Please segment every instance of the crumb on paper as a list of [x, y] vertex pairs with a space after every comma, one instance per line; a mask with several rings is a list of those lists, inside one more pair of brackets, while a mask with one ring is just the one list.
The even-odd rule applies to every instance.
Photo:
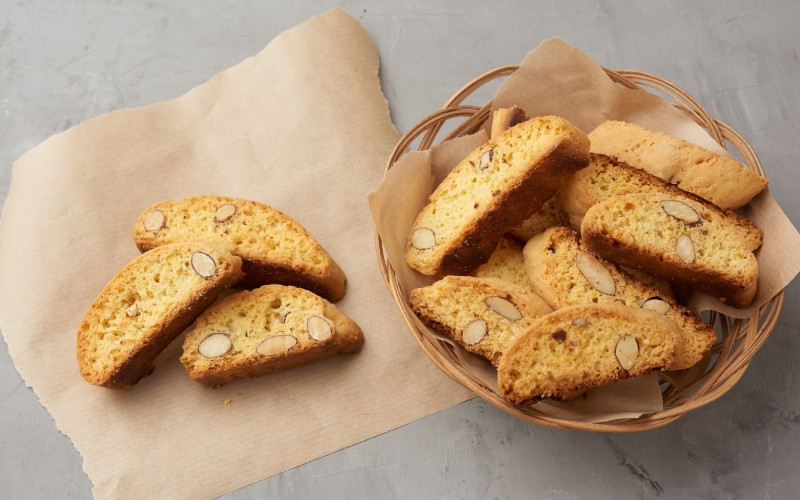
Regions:
[[231, 405], [231, 401], [233, 401], [229, 398], [227, 398], [224, 400], [224, 404], [226, 407], [230, 407]]

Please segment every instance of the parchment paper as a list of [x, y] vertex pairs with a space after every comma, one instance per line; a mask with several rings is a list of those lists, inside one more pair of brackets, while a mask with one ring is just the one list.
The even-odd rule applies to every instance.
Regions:
[[[526, 56], [519, 69], [501, 84], [493, 100], [493, 109], [514, 106], [524, 109], [528, 116], [555, 115], [564, 117], [588, 133], [606, 119], [624, 120], [688, 140], [720, 154], [731, 156], [685, 114], [660, 97], [642, 90], [631, 90], [615, 84], [600, 66], [585, 54], [555, 37], [546, 41]], [[370, 197], [372, 213], [389, 261], [396, 272], [398, 281], [405, 292], [433, 283], [437, 278], [422, 275], [405, 264], [405, 255], [407, 238], [415, 217], [426, 203], [431, 192], [453, 167], [470, 152], [487, 141], [491, 125], [488, 120], [483, 130], [473, 135], [441, 143], [428, 151], [407, 153], [391, 168], [383, 182]], [[800, 257], [795, 250], [800, 244], [800, 235], [767, 191], [758, 196], [741, 211], [764, 232], [764, 244], [756, 253], [759, 264], [758, 292], [751, 307], [737, 310], [699, 293], [691, 298], [689, 306], [696, 312], [713, 309], [734, 317], [747, 317], [786, 286], [800, 272]], [[653, 377], [640, 377], [635, 380], [596, 389], [591, 397], [576, 403], [554, 404], [544, 400], [536, 407], [552, 415], [589, 422], [598, 422], [632, 417], [661, 410], [662, 402], [657, 382]], [[464, 365], [490, 387], [496, 387], [496, 372], [487, 363], [477, 363], [463, 349], [455, 348]], [[764, 167], [769, 178], [769, 165]]]
[[[339, 9], [312, 19], [278, 36], [262, 51], [175, 100], [136, 110], [120, 110], [94, 119], [48, 139], [15, 162], [10, 190], [0, 226], [0, 316], [2, 331], [16, 368], [84, 458], [84, 466], [98, 498], [211, 498], [379, 434], [467, 399], [473, 395], [441, 373], [423, 354], [407, 330], [383, 284], [374, 256], [372, 229], [364, 197], [381, 180], [386, 159], [398, 138], [378, 81], [378, 53], [360, 23]], [[349, 278], [346, 297], [336, 305], [364, 329], [365, 343], [362, 352], [255, 379], [238, 380], [218, 389], [206, 389], [189, 378], [179, 361], [181, 336], [158, 358], [155, 372], [128, 390], [115, 391], [87, 385], [77, 372], [75, 335], [82, 316], [108, 280], [138, 253], [131, 238], [137, 215], [153, 202], [206, 193], [254, 199], [284, 211], [304, 225], [340, 264]]]

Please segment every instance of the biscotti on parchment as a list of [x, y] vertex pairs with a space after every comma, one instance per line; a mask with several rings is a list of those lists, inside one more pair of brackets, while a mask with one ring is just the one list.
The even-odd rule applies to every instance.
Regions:
[[246, 278], [241, 286], [252, 287], [273, 283], [296, 286], [307, 289], [331, 301], [337, 301], [345, 295], [345, 273], [309, 232], [291, 217], [267, 205], [253, 201], [229, 197], [205, 195], [158, 203], [146, 209], [137, 220], [134, 232], [134, 242], [142, 252], [166, 243], [178, 241], [218, 241], [233, 245], [233, 253], [241, 257]]
[[551, 308], [537, 295], [516, 285], [499, 279], [458, 276], [447, 276], [431, 285], [415, 289], [410, 294], [409, 301], [412, 309], [424, 323], [446, 334], [466, 350], [486, 358], [496, 366], [503, 353], [517, 335], [525, 331], [535, 319], [550, 312]]
[[589, 134], [592, 152], [601, 153], [654, 175], [684, 190], [695, 194], [724, 209], [735, 209], [741, 207], [764, 189], [769, 181], [736, 160], [714, 153], [692, 143], [630, 123], [610, 120], [600, 125]]
[[[508, 233], [518, 240], [524, 242], [534, 235], [550, 227], [564, 225], [569, 222], [568, 214], [560, 207], [556, 195], [542, 204], [540, 208], [529, 216], [519, 225], [509, 229]], [[512, 107], [496, 109], [493, 113], [491, 127], [491, 139], [496, 138], [510, 128], [529, 119], [522, 108]]]
[[516, 338], [501, 359], [498, 369], [498, 388], [503, 397], [514, 405], [525, 405], [544, 398], [563, 399], [578, 391], [599, 386], [614, 381], [655, 371], [672, 369], [677, 355], [683, 348], [681, 331], [674, 321], [654, 311], [634, 308], [618, 304], [601, 304], [579, 305], [562, 308], [535, 321], [528, 330]]
[[702, 200], [675, 194], [636, 193], [612, 197], [594, 206], [586, 212], [581, 228], [582, 241], [592, 251], [617, 264], [633, 268], [709, 294], [735, 307], [746, 307], [752, 300], [757, 290], [758, 264], [752, 249], [753, 241], [761, 241], [761, 232], [749, 221], [730, 212], [725, 212]]
[[716, 333], [711, 326], [703, 322], [675, 300], [636, 280], [612, 263], [595, 255], [581, 243], [577, 233], [568, 228], [558, 227], [549, 229], [529, 240], [523, 251], [529, 279], [533, 289], [554, 309], [583, 304], [617, 302], [631, 307], [655, 310], [676, 322], [683, 332], [685, 348], [670, 369], [686, 369], [700, 360], [716, 339]]
[[209, 305], [227, 288], [235, 284], [243, 277], [240, 258], [230, 253], [222, 246], [196, 242], [167, 244], [144, 253], [124, 267], [105, 287], [85, 314], [77, 334], [77, 355], [79, 370], [83, 378], [91, 384], [112, 388], [123, 388], [133, 385], [153, 371], [155, 358], [172, 341]]
[[562, 118], [548, 116], [531, 119], [515, 126], [471, 153], [448, 175], [430, 196], [430, 203], [423, 208], [413, 224], [408, 238], [406, 258], [408, 265], [426, 275], [449, 274], [468, 274], [488, 259], [505, 231], [520, 224], [556, 193], [566, 177], [587, 165], [589, 144], [587, 137], [581, 130]]
[[487, 262], [483, 263], [473, 272], [473, 276], [481, 278], [494, 278], [509, 282], [526, 289], [532, 291], [527, 275], [524, 261], [523, 250], [524, 245], [520, 243], [516, 240], [506, 235], [501, 240]]
[[199, 316], [193, 329], [186, 335], [181, 360], [192, 379], [208, 387], [215, 387], [228, 383], [233, 377], [254, 377], [306, 364], [337, 355], [358, 352], [363, 342], [363, 334], [358, 325], [331, 303], [309, 291], [295, 287], [279, 285], [266, 285], [251, 291], [242, 291], [222, 299]]
[[668, 183], [653, 175], [597, 153], [592, 153], [589, 165], [569, 178], [559, 192], [558, 199], [560, 204], [569, 215], [570, 225], [578, 231], [585, 213], [593, 206], [613, 196], [635, 193], [649, 193], [649, 196], [665, 198], [687, 198], [706, 207], [705, 210], [712, 211], [729, 220], [732, 225], [731, 229], [738, 232], [740, 237], [745, 239], [748, 248], [753, 251], [762, 245], [762, 232], [755, 228], [752, 222], [727, 210], [720, 209], [708, 201]]

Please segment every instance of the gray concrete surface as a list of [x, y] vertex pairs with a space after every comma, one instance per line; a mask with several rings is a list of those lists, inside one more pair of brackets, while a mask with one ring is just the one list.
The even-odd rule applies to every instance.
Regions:
[[[757, 151], [772, 182], [771, 191], [796, 226], [800, 221], [799, 128], [800, 118], [800, 5], [797, 1], [761, 0], [720, 2], [540, 1], [351, 1], [281, 2], [188, 0], [156, 2], [81, 0], [3, 0], [0, 4], [0, 202], [7, 196], [12, 161], [48, 136], [109, 110], [145, 105], [175, 97], [264, 47], [276, 34], [338, 4], [363, 23], [380, 51], [382, 84], [396, 125], [401, 132], [438, 106], [466, 81], [496, 66], [516, 63], [543, 39], [558, 35], [610, 68], [644, 70], [669, 79], [691, 92], [711, 113], [743, 134]], [[618, 435], [555, 430], [521, 422], [476, 399], [234, 492], [225, 498], [797, 498], [800, 487], [800, 283], [788, 286], [783, 312], [773, 333], [738, 385], [721, 399], [655, 432]], [[81, 458], [13, 368], [5, 343], [0, 341], [0, 498], [90, 498], [92, 485], [81, 470]]]

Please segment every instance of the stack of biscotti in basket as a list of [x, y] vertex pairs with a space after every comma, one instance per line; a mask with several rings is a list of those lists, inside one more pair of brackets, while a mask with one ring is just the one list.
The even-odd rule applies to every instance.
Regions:
[[[89, 384], [112, 388], [126, 388], [153, 372], [155, 359], [190, 323], [195, 325], [186, 335], [181, 360], [191, 378], [206, 386], [217, 387], [236, 377], [252, 377], [316, 361], [337, 354], [356, 353], [364, 341], [361, 329], [330, 302], [340, 300], [345, 294], [345, 274], [314, 237], [293, 218], [267, 205], [244, 199], [209, 195], [160, 202], [144, 210], [136, 223], [133, 241], [142, 254], [128, 264], [109, 282], [86, 313], [77, 333], [77, 356], [80, 373]], [[225, 291], [235, 286], [254, 290], [241, 290], [217, 301]]]
[[432, 285], [411, 291], [409, 305], [423, 322], [449, 336], [468, 351], [485, 357], [498, 368], [497, 390], [513, 405], [524, 405], [545, 398], [564, 400], [608, 382], [655, 371], [685, 370], [702, 360], [718, 337], [714, 329], [688, 310], [678, 299], [694, 289], [735, 307], [746, 307], [755, 295], [758, 272], [754, 251], [761, 245], [761, 232], [752, 222], [732, 212], [761, 191], [768, 181], [737, 162], [686, 142], [624, 122], [608, 121], [587, 135], [566, 120], [552, 116], [528, 118], [522, 110], [515, 108], [494, 111], [491, 139], [461, 161], [438, 186], [414, 222], [408, 238], [406, 260], [409, 266], [424, 274], [441, 278]]

